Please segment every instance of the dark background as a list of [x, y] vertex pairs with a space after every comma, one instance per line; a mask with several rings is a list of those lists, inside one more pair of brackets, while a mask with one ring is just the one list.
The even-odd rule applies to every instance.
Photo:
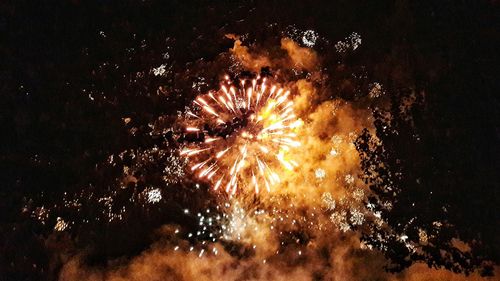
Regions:
[[[249, 42], [279, 42], [283, 32], [291, 25], [302, 30], [313, 29], [324, 39], [317, 49], [321, 55], [336, 60], [333, 44], [353, 32], [360, 33], [363, 42], [359, 52], [344, 63], [364, 66], [368, 75], [385, 86], [387, 94], [409, 88], [426, 91], [425, 106], [433, 117], [424, 123], [426, 138], [434, 141], [425, 150], [430, 166], [438, 161], [437, 171], [444, 177], [455, 180], [444, 188], [453, 189], [464, 223], [476, 223], [475, 229], [492, 236], [498, 233], [498, 184], [500, 127], [498, 81], [500, 11], [497, 1], [174, 1], [173, 1], [19, 1], [0, 2], [0, 280], [27, 280], [56, 279], [61, 263], [54, 255], [67, 248], [96, 248], [90, 263], [103, 264], [110, 258], [125, 255], [133, 256], [147, 247], [152, 240], [151, 230], [164, 223], [179, 220], [182, 204], [164, 204], [161, 210], [136, 210], [119, 226], [96, 222], [87, 226], [73, 227], [70, 234], [51, 235], [56, 216], [51, 215], [44, 224], [30, 214], [38, 207], [54, 208], [66, 193], [77, 193], [86, 185], [95, 193], [109, 189], [111, 179], [118, 171], [103, 172], [98, 166], [110, 155], [128, 148], [148, 147], [160, 141], [145, 137], [133, 138], [124, 128], [122, 117], [131, 117], [141, 133], [146, 131], [148, 122], [163, 114], [173, 114], [189, 100], [190, 93], [182, 96], [196, 76], [196, 71], [189, 72], [190, 64], [201, 59], [209, 61], [232, 46], [232, 41], [223, 38], [226, 33], [248, 34]], [[161, 103], [152, 93], [165, 84], [180, 98]], [[172, 66], [172, 74], [165, 77], [154, 77], [148, 70], [165, 62]], [[355, 94], [345, 90], [337, 95], [348, 100], [355, 98]], [[93, 207], [91, 203], [84, 214], [92, 218]], [[138, 228], [133, 218], [140, 218], [143, 224]], [[123, 238], [114, 239], [119, 231]], [[79, 214], [66, 214], [77, 219]], [[171, 201], [183, 202], [174, 196]], [[404, 155], [411, 161], [412, 153]], [[167, 216], [164, 208], [171, 208]], [[430, 168], [426, 173], [436, 173]]]

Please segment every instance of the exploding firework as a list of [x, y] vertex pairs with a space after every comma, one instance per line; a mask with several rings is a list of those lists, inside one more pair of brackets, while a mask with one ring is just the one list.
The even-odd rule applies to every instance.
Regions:
[[277, 172], [278, 167], [282, 167], [288, 170], [293, 170], [299, 164], [287, 155], [291, 148], [300, 146], [297, 136], [297, 131], [303, 122], [295, 115], [290, 90], [273, 84], [266, 78], [242, 79], [234, 83], [227, 75], [222, 82], [219, 90], [200, 95], [194, 100], [192, 110], [187, 111], [185, 135], [192, 140], [179, 154], [190, 158], [190, 168], [199, 177], [212, 183], [214, 191], [221, 188], [231, 195], [235, 194], [239, 187], [243, 189], [252, 188], [257, 193], [264, 188], [268, 191], [281, 180]]

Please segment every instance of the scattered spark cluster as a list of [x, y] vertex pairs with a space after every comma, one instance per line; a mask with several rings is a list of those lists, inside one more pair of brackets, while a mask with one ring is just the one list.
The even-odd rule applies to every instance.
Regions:
[[163, 180], [168, 184], [174, 184], [180, 182], [180, 180], [184, 178], [185, 174], [185, 167], [186, 167], [188, 163], [186, 158], [180, 157], [174, 154], [170, 155], [169, 155], [167, 163], [168, 163], [165, 167], [164, 171]]
[[109, 196], [107, 197], [103, 197], [98, 199], [98, 202], [102, 204], [104, 208], [106, 217], [107, 217], [110, 222], [114, 220], [122, 220], [124, 215], [126, 211], [126, 209], [124, 206], [118, 210], [114, 210], [113, 199], [113, 197]]
[[362, 41], [361, 36], [357, 33], [354, 32], [342, 41], [338, 41], [335, 45], [336, 51], [340, 53], [345, 53], [349, 51], [350, 50], [355, 50], [360, 46]]
[[156, 68], [153, 68], [152, 71], [155, 76], [161, 76], [165, 74], [166, 70], [166, 66], [167, 65], [163, 64]]
[[237, 192], [238, 187], [251, 188], [257, 193], [264, 188], [269, 191], [280, 182], [280, 177], [274, 169], [277, 165], [291, 171], [298, 166], [298, 162], [288, 158], [287, 153], [292, 149], [301, 145], [297, 138], [297, 133], [303, 122], [295, 116], [290, 90], [278, 86], [271, 83], [265, 78], [258, 77], [251, 80], [243, 79], [234, 84], [226, 75], [218, 91], [211, 91], [196, 98], [192, 110], [187, 111], [187, 117], [185, 130], [186, 138], [195, 139], [181, 151], [181, 155], [190, 158], [191, 162], [190, 169], [201, 179], [205, 179], [213, 184], [213, 189], [217, 190], [222, 187], [227, 193], [233, 195]]
[[[257, 232], [262, 231], [261, 227], [268, 224], [270, 220], [266, 211], [262, 209], [248, 210], [242, 206], [240, 202], [236, 201], [231, 201], [231, 203], [227, 202], [222, 206], [216, 206], [215, 210], [208, 208], [203, 212], [197, 213], [198, 226], [198, 230], [195, 232], [188, 233], [187, 238], [192, 238], [207, 239], [213, 242], [221, 240], [228, 241], [247, 242], [251, 232]], [[187, 208], [184, 213], [189, 215], [190, 211]]]
[[43, 206], [39, 207], [36, 207], [33, 211], [31, 215], [32, 218], [36, 219], [42, 223], [43, 224], [45, 224], [49, 217], [49, 210]]
[[322, 194], [322, 202], [325, 209], [333, 211], [335, 209], [336, 205], [335, 199], [333, 199], [333, 197], [330, 192], [326, 192]]
[[150, 203], [157, 203], [161, 201], [162, 197], [161, 190], [158, 188], [149, 188], [144, 191], [145, 195], [146, 193], [147, 201]]
[[57, 217], [57, 219], [56, 223], [54, 227], [54, 230], [59, 231], [64, 231], [69, 225], [68, 223], [64, 221], [61, 217]]
[[370, 90], [368, 96], [371, 98], [377, 98], [381, 97], [384, 93], [384, 91], [381, 84], [377, 82], [373, 82], [375, 83], [370, 84]]
[[[185, 239], [197, 242], [186, 245], [182, 243], [174, 246], [174, 250], [197, 251], [199, 257], [209, 254], [217, 255], [219, 251], [214, 243], [221, 242], [223, 244], [236, 245], [253, 251], [257, 251], [262, 248], [267, 248], [266, 244], [272, 239], [277, 238], [279, 247], [270, 252], [266, 252], [262, 257], [264, 264], [268, 257], [284, 253], [289, 246], [293, 244], [299, 256], [306, 250], [305, 246], [310, 239], [305, 233], [320, 231], [326, 226], [320, 222], [321, 211], [314, 207], [308, 212], [300, 211], [300, 208], [292, 203], [288, 203], [282, 198], [273, 198], [272, 206], [247, 206], [236, 198], [232, 198], [221, 205], [217, 205], [214, 209], [208, 208], [202, 212], [196, 213], [197, 227], [194, 231], [183, 234], [178, 228], [174, 233]], [[191, 210], [185, 208], [184, 215], [194, 215]]]

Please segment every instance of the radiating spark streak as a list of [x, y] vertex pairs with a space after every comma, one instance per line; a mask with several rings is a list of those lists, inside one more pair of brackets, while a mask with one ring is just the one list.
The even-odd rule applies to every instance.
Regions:
[[236, 101], [236, 98], [233, 102], [233, 100], [226, 87], [223, 84], [222, 89], [227, 98], [227, 104], [228, 104], [230, 109], [234, 112], [236, 113], [234, 106], [234, 101]]
[[264, 146], [260, 145], [259, 148], [262, 152], [266, 154], [269, 153], [269, 149]]
[[248, 88], [247, 91], [248, 101], [247, 105], [247, 109], [249, 110], [251, 105], [251, 98], [253, 93], [253, 89], [252, 88]]
[[204, 106], [209, 106], [203, 98], [199, 97], [198, 96], [197, 101], [201, 102]]
[[271, 111], [276, 104], [277, 103], [273, 100], [270, 100], [266, 109], [266, 113]]
[[291, 140], [292, 139], [286, 138], [282, 138], [278, 139], [274, 139], [271, 141], [279, 144], [284, 143], [293, 147], [299, 147], [301, 145], [300, 142]]
[[276, 88], [276, 85], [273, 85], [270, 91], [270, 93], [268, 97], [268, 99], [270, 99], [276, 90], [277, 86]]
[[264, 84], [263, 84], [259, 92], [258, 93], [256, 103], [257, 107], [258, 106], [261, 98], [266, 89], [266, 85]]
[[215, 97], [211, 91], [210, 93], [209, 91], [208, 96], [220, 106], [221, 106], [221, 104]]
[[258, 183], [255, 176], [254, 172], [252, 170], [252, 181], [254, 185], [255, 189], [255, 193], [258, 194], [259, 192], [259, 188]]
[[225, 85], [222, 85], [221, 88], [226, 95], [228, 95], [228, 91]]
[[191, 167], [192, 172], [193, 171], [204, 166], [207, 162], [208, 164], [209, 159], [210, 161], [211, 159], [211, 158], [204, 161], [194, 165], [194, 166]]
[[236, 181], [233, 186], [233, 188], [231, 192], [231, 195], [234, 195], [236, 192], [238, 183]]
[[275, 131], [267, 133], [269, 135], [282, 135], [286, 134], [282, 131]]
[[229, 173], [231, 174], [229, 175], [233, 176], [235, 173], [238, 162], [239, 159], [237, 157], [236, 160], [235, 159], [233, 166], [232, 164], [232, 168], [231, 168]]
[[288, 152], [290, 150], [289, 146], [285, 145], [286, 144], [281, 144], [280, 147], [280, 151], [283, 151]]
[[259, 170], [262, 176], [264, 176], [265, 172], [265, 167], [264, 165], [256, 155], [256, 159], [258, 164]]
[[267, 163], [263, 162], [264, 166], [265, 165], [267, 173], [269, 174], [269, 180], [270, 180], [272, 185], [273, 185], [280, 182], [280, 179], [278, 175], [269, 167]]
[[280, 118], [286, 118], [287, 115], [288, 117], [288, 115], [293, 109], [290, 107], [287, 109], [282, 113], [281, 112]]
[[289, 170], [293, 170], [293, 166], [287, 161], [284, 159], [282, 154], [278, 154], [277, 157], [278, 160], [283, 164], [285, 168]]
[[282, 113], [283, 111], [287, 110], [292, 107], [294, 103], [292, 102], [294, 101], [289, 101], [281, 110]]
[[268, 179], [264, 179], [265, 185], [268, 192], [270, 192], [271, 191], [270, 186], [267, 180]]
[[186, 131], [191, 132], [197, 132], [201, 130], [198, 128], [192, 127], [188, 127], [187, 126]]
[[223, 156], [230, 148], [231, 147], [226, 148], [225, 150], [221, 151], [216, 154], [216, 158], [219, 158]]
[[294, 114], [292, 114], [290, 115], [285, 118], [280, 121], [282, 122], [287, 121], [296, 117]]
[[196, 115], [189, 111], [186, 113], [191, 116], [199, 119], [200, 117]]
[[277, 92], [275, 97], [273, 98], [276, 100], [277, 100], [283, 91], [283, 90], [281, 87]]
[[214, 186], [214, 190], [217, 190], [220, 186], [224, 177], [222, 176], [216, 183]]
[[203, 170], [202, 171], [199, 176], [200, 178], [205, 176], [209, 174], [216, 166], [218, 164], [214, 163], [213, 164]]
[[219, 169], [218, 167], [217, 169], [216, 169], [209, 174], [208, 173], [207, 179], [209, 179], [209, 180], [216, 174]]
[[204, 106], [203, 109], [208, 112], [218, 117], [220, 117], [220, 115], [214, 111], [214, 109], [209, 106]]
[[236, 93], [234, 87], [231, 87], [230, 90], [231, 93], [233, 98], [234, 98], [234, 102], [235, 101], [237, 100], [236, 95]]
[[206, 151], [212, 149], [210, 148], [207, 148], [203, 149], [185, 149], [180, 152], [180, 155], [185, 155], [189, 157], [190, 156]]
[[278, 123], [275, 123], [271, 125], [270, 126], [263, 129], [262, 132], [270, 131], [280, 129], [286, 128], [285, 127], [281, 122], [276, 122]]
[[205, 143], [210, 143], [218, 140], [218, 138], [206, 138], [205, 141]]
[[233, 106], [233, 104], [225, 100], [223, 96], [219, 96], [219, 100], [223, 103], [228, 111], [230, 110], [234, 113], [236, 112]]

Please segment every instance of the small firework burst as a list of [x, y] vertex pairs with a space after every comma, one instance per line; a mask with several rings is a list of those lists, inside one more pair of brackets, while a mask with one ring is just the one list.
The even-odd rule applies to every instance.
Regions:
[[302, 38], [302, 43], [306, 46], [311, 48], [312, 46], [313, 48], [316, 43], [317, 38], [318, 40], [318, 34], [313, 30], [308, 30], [304, 32]]
[[57, 217], [57, 220], [55, 225], [54, 228], [55, 231], [64, 231], [69, 225], [68, 223], [64, 221], [65, 220], [60, 217]]
[[335, 212], [331, 214], [330, 219], [334, 225], [336, 225], [342, 232], [346, 232], [350, 230], [351, 230], [351, 228], [347, 220], [347, 212], [344, 210], [343, 210], [339, 212]]
[[355, 179], [354, 178], [351, 174], [347, 174], [345, 177], [345, 180], [346, 184], [351, 185], [349, 184], [353, 184]]
[[322, 202], [325, 209], [330, 210], [334, 210], [336, 206], [336, 203], [331, 194], [332, 193], [326, 192], [322, 194]]
[[350, 222], [354, 225], [359, 225], [363, 224], [364, 220], [364, 214], [359, 210], [355, 208], [351, 208], [350, 211]]
[[362, 189], [358, 188], [357, 188], [352, 192], [352, 196], [354, 200], [359, 202], [360, 201], [364, 198], [364, 191]]
[[317, 179], [322, 180], [326, 177], [326, 173], [324, 169], [319, 168], [315, 170], [315, 175]]
[[161, 201], [162, 197], [161, 190], [158, 188], [149, 188], [144, 191], [146, 199], [148, 203], [157, 203]]
[[330, 150], [330, 155], [333, 157], [335, 157], [339, 155], [339, 153], [337, 149], [333, 148]]

